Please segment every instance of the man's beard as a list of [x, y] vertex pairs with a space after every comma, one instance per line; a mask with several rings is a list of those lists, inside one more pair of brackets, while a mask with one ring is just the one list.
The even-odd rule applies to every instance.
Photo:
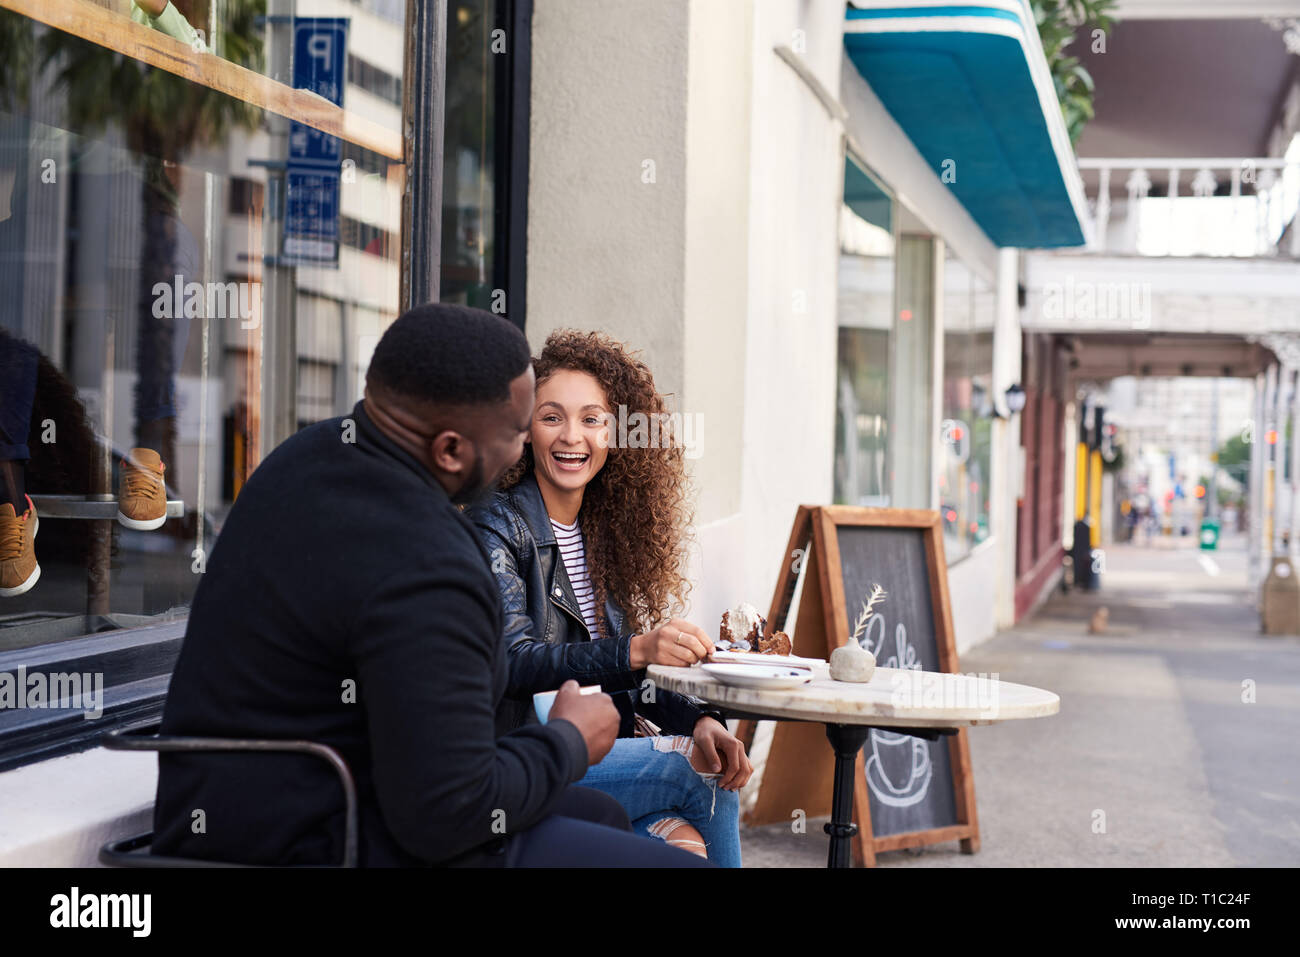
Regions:
[[484, 459], [481, 453], [476, 453], [474, 464], [463, 485], [451, 498], [453, 504], [470, 508], [484, 503], [496, 487], [505, 470], [492, 477], [491, 481], [485, 481], [484, 468]]

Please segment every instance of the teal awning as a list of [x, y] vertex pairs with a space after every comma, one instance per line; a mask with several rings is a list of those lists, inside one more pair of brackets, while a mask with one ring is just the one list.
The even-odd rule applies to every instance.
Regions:
[[858, 8], [848, 10], [844, 40], [848, 57], [928, 163], [996, 245], [1027, 248], [1077, 246], [1085, 243], [1086, 205], [1078, 170], [1028, 0], [989, 0], [960, 4], [915, 1], [905, 4], [858, 0]]
[[892, 231], [892, 198], [849, 158], [845, 163], [844, 190], [844, 202], [854, 213], [867, 222], [879, 227], [887, 233]]

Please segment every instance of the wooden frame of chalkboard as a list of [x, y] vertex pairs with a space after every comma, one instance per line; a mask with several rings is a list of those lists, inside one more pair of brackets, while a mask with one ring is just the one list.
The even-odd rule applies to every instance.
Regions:
[[[849, 642], [851, 630], [846, 571], [856, 580], [869, 560], [845, 566], [843, 545], [860, 535], [868, 536], [881, 561], [893, 561], [894, 575], [867, 570], [873, 581], [884, 578], [888, 596], [871, 622], [877, 634], [876, 650], [883, 650], [890, 610], [910, 602], [911, 642], [899, 616], [895, 624], [894, 665], [955, 673], [958, 667], [943, 549], [941, 516], [937, 511], [836, 506], [799, 506], [768, 615], [769, 630], [785, 630], [802, 571], [802, 590], [793, 641], [795, 655], [828, 658], [831, 651]], [[979, 851], [979, 830], [968, 741], [965, 728], [932, 741], [898, 731], [872, 731], [854, 774], [854, 817], [859, 829], [853, 840], [854, 859], [859, 865], [874, 866], [876, 853], [957, 839], [964, 854]], [[828, 815], [834, 760], [822, 726], [813, 723], [777, 722], [758, 797], [745, 821], [754, 825]], [[913, 782], [918, 764], [926, 770], [921, 797], [895, 789], [884, 768], [905, 751]], [[743, 721], [738, 734], [748, 747], [752, 744], [755, 721]], [[913, 575], [897, 577], [905, 557], [898, 549], [910, 549]], [[928, 790], [936, 774], [940, 785]], [[870, 632], [861, 637], [871, 644]]]

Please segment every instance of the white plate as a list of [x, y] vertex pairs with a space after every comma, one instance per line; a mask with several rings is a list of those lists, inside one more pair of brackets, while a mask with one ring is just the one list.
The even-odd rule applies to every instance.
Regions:
[[763, 666], [782, 665], [795, 667], [810, 668], [815, 664], [825, 664], [825, 660], [788, 655], [766, 654], [744, 652], [724, 651], [714, 651], [710, 662], [730, 664], [759, 665]]
[[707, 674], [725, 684], [744, 688], [765, 689], [777, 689], [798, 687], [811, 681], [813, 677], [811, 670], [782, 666], [715, 664], [703, 664], [699, 667]]

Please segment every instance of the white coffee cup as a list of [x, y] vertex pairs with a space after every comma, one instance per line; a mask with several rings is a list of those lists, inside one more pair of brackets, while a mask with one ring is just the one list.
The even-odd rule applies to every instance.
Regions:
[[[533, 696], [535, 713], [541, 723], [546, 723], [558, 690], [537, 693]], [[601, 693], [601, 685], [581, 686], [578, 693], [585, 695]]]

